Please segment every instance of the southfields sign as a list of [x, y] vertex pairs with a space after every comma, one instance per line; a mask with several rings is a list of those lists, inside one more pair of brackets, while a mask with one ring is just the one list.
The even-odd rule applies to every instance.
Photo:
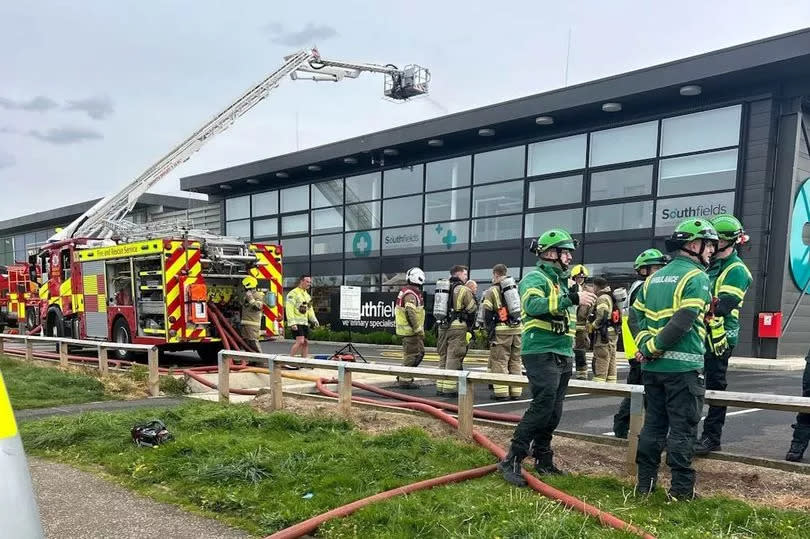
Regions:
[[348, 329], [350, 324], [353, 331], [357, 330], [362, 332], [381, 331], [393, 332], [395, 328], [394, 312], [397, 293], [361, 292], [360, 320], [341, 320], [339, 316], [339, 294], [331, 295], [330, 324], [333, 330], [341, 330]]
[[700, 195], [670, 199], [661, 199], [657, 201], [656, 222], [655, 220], [656, 234], [671, 232], [682, 219], [697, 218], [710, 219], [717, 215], [725, 213], [734, 213], [734, 192], [708, 195]]

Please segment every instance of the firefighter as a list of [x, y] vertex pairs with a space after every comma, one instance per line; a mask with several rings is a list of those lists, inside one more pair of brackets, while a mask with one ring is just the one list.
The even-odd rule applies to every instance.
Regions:
[[565, 393], [572, 373], [573, 345], [576, 325], [574, 309], [576, 305], [592, 305], [596, 298], [592, 292], [582, 290], [578, 293], [569, 291], [567, 271], [577, 243], [566, 230], [550, 229], [533, 242], [529, 250], [539, 257], [536, 269], [522, 279], [519, 286], [522, 305], [522, 320], [523, 330], [521, 351], [523, 364], [528, 378], [532, 401], [514, 432], [509, 452], [498, 466], [506, 481], [517, 486], [526, 486], [522, 474], [521, 461], [532, 451], [536, 471], [541, 474], [562, 474], [553, 462], [553, 453], [550, 445], [553, 433], [560, 421]]
[[242, 301], [240, 320], [241, 318], [240, 334], [246, 344], [250, 347], [252, 352], [261, 352], [259, 340], [263, 307], [263, 293], [257, 289], [258, 283], [256, 278], [250, 275], [241, 280], [245, 291]]
[[[468, 334], [471, 330], [475, 320], [477, 309], [477, 303], [471, 289], [463, 285], [467, 282], [468, 268], [460, 265], [451, 269], [449, 305], [449, 313], [444, 324], [444, 362], [440, 351], [439, 369], [460, 370], [468, 348]], [[457, 397], [457, 380], [437, 380], [437, 395], [447, 397]], [[441, 350], [443, 344], [439, 344]]]
[[[492, 272], [492, 287], [485, 292], [482, 303], [484, 322], [490, 345], [489, 358], [490, 372], [504, 374], [520, 375], [522, 371], [520, 355], [522, 327], [520, 321], [520, 298], [515, 281], [507, 276], [508, 268], [502, 264], [496, 264]], [[497, 401], [516, 400], [521, 397], [522, 387], [493, 384], [493, 399]]]
[[[589, 313], [589, 308], [586, 306], [579, 306], [577, 310], [576, 321], [576, 333], [574, 347], [574, 353], [576, 373], [576, 379], [581, 380], [588, 380], [586, 352], [590, 347], [589, 333], [587, 329], [587, 320]], [[586, 289], [585, 281], [589, 275], [589, 271], [583, 264], [577, 264], [571, 270], [571, 279], [573, 283], [568, 290], [577, 293], [581, 290]]]
[[319, 325], [312, 306], [312, 300], [308, 291], [313, 283], [310, 275], [305, 274], [299, 277], [298, 284], [287, 295], [286, 314], [287, 322], [291, 329], [295, 340], [290, 352], [291, 356], [299, 355], [304, 358], [308, 357], [308, 340], [310, 327], [318, 327]]
[[[645, 279], [667, 264], [671, 258], [657, 249], [647, 249], [637, 256], [634, 263], [634, 268], [639, 278], [630, 287], [628, 299], [624, 306], [626, 311], [634, 302], [638, 292], [643, 284]], [[625, 439], [628, 437], [630, 413], [630, 397], [625, 397], [622, 401], [618, 412], [614, 416], [613, 429], [615, 437]], [[635, 350], [629, 350], [630, 346], [626, 344], [625, 349], [625, 355], [628, 360], [630, 367], [627, 378], [627, 384], [642, 385], [641, 363], [635, 358]], [[629, 327], [625, 329], [630, 334], [622, 337], [624, 344], [635, 338], [638, 328]]]
[[[796, 462], [801, 461], [810, 441], [810, 413], [798, 413], [796, 419], [796, 423], [791, 426], [794, 430], [791, 444], [785, 458], [787, 461]], [[810, 397], [810, 352], [805, 357], [806, 363], [802, 380], [802, 397]]]
[[[425, 280], [425, 274], [420, 268], [415, 267], [408, 270], [406, 274], [406, 284], [400, 291], [397, 298], [395, 310], [396, 334], [401, 337], [403, 350], [403, 365], [407, 367], [417, 367], [424, 358], [424, 331], [425, 311], [422, 290]], [[419, 389], [412, 377], [398, 377], [399, 387], [406, 389]]]
[[[713, 262], [708, 271], [711, 282], [711, 291], [713, 298], [714, 314], [707, 328], [708, 334], [705, 364], [706, 390], [726, 390], [727, 386], [726, 374], [729, 360], [738, 341], [739, 327], [739, 312], [746, 292], [752, 282], [752, 274], [737, 254], [737, 246], [742, 245], [748, 240], [741, 222], [732, 215], [724, 214], [715, 217], [710, 221], [718, 232], [719, 244]], [[726, 407], [710, 405], [703, 426], [703, 431], [695, 450], [695, 455], [702, 456], [721, 449], [721, 436], [726, 414]]]
[[676, 500], [694, 498], [695, 471], [691, 466], [705, 391], [702, 372], [704, 359], [706, 330], [704, 318], [711, 304], [710, 283], [706, 270], [710, 264], [718, 242], [717, 232], [708, 220], [689, 219], [680, 223], [666, 242], [667, 249], [675, 255], [674, 260], [645, 281], [630, 311], [631, 325], [639, 327], [636, 336], [637, 358], [643, 361], [642, 374], [647, 405], [644, 425], [640, 435], [636, 460], [638, 467], [637, 493], [644, 495], [651, 493], [656, 487], [661, 452], [665, 446], [672, 477], [669, 495]]
[[616, 322], [613, 317], [615, 304], [612, 296], [613, 292], [603, 277], [596, 277], [593, 281], [595, 294], [598, 296], [593, 311], [591, 324], [594, 336], [593, 360], [595, 374], [593, 382], [609, 382], [613, 383], [617, 382], [616, 367], [616, 346], [618, 336]]

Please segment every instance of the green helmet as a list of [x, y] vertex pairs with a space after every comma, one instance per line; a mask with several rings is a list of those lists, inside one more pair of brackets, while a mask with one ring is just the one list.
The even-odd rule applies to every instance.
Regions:
[[672, 259], [667, 255], [663, 254], [660, 250], [653, 248], [644, 251], [635, 259], [634, 268], [637, 271], [643, 267], [657, 265], [664, 266]]
[[678, 224], [671, 236], [666, 241], [666, 247], [668, 251], [675, 251], [682, 247], [684, 244], [694, 240], [705, 240], [717, 242], [719, 240], [717, 232], [709, 220], [697, 219], [687, 219]]
[[530, 251], [536, 254], [539, 254], [551, 248], [561, 248], [573, 250], [577, 248], [578, 242], [566, 230], [557, 228], [546, 231], [533, 241], [530, 247]]
[[716, 229], [719, 239], [731, 242], [735, 242], [741, 237], [745, 235], [742, 223], [737, 218], [730, 214], [721, 214], [711, 219], [711, 223]]

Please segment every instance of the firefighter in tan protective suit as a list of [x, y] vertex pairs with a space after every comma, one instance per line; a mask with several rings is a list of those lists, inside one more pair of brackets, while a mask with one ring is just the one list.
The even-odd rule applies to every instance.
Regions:
[[[468, 270], [466, 266], [457, 265], [451, 268], [451, 289], [449, 301], [449, 316], [439, 327], [440, 337], [438, 348], [440, 358], [439, 369], [460, 370], [468, 349], [468, 335], [475, 321], [477, 306], [474, 294], [468, 287], [464, 286], [467, 280]], [[436, 384], [437, 388], [437, 396], [454, 397], [458, 395], [457, 380], [438, 380]]]
[[594, 338], [593, 358], [594, 368], [594, 382], [617, 382], [616, 349], [618, 337], [618, 325], [622, 322], [619, 315], [615, 321], [613, 315], [616, 308], [612, 291], [603, 277], [596, 277], [593, 281], [597, 298], [592, 316], [592, 323]]
[[[581, 380], [587, 380], [588, 378], [586, 353], [590, 347], [589, 334], [587, 328], [587, 321], [590, 310], [589, 306], [578, 306], [576, 313], [576, 330], [573, 350], [574, 354], [576, 373], [575, 378]], [[588, 270], [583, 264], [578, 264], [571, 269], [570, 278], [573, 283], [568, 287], [571, 291], [577, 293], [582, 290], [592, 291], [592, 289], [585, 284], [586, 278], [590, 275]]]
[[[408, 270], [406, 277], [406, 284], [400, 291], [396, 303], [395, 312], [396, 334], [401, 337], [403, 350], [403, 366], [410, 367], [417, 367], [424, 357], [424, 329], [425, 313], [422, 289], [425, 279], [425, 274], [420, 268], [415, 267]], [[411, 377], [402, 376], [398, 377], [399, 387], [406, 389], [419, 389]]]
[[[489, 370], [494, 373], [520, 375], [522, 371], [521, 355], [520, 357], [522, 326], [520, 319], [520, 298], [515, 281], [507, 276], [508, 268], [502, 264], [496, 264], [493, 269], [492, 280], [493, 286], [485, 292], [482, 303], [484, 328], [485, 326], [490, 344], [489, 363]], [[518, 400], [522, 393], [522, 387], [493, 384], [493, 401]], [[511, 311], [509, 301], [513, 302]]]
[[256, 278], [252, 276], [247, 276], [242, 281], [245, 292], [241, 308], [241, 320], [240, 335], [253, 352], [262, 352], [259, 343], [259, 339], [261, 332], [261, 326], [264, 295], [261, 291], [257, 290], [258, 282]]

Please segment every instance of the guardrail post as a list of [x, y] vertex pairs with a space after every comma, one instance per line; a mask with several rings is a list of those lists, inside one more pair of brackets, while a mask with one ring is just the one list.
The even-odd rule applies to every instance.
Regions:
[[[99, 372], [101, 376], [107, 376], [109, 373], [108, 355], [108, 351], [106, 347], [99, 343], [98, 348]], [[67, 354], [65, 351], [65, 362], [67, 362]], [[61, 359], [61, 348], [60, 346], [60, 361]], [[67, 350], [67, 345], [65, 345], [65, 350]]]
[[60, 367], [67, 368], [69, 364], [68, 355], [68, 347], [67, 343], [60, 341], [59, 344], [59, 355]]
[[34, 360], [33, 353], [33, 342], [26, 335], [25, 339], [25, 359], [30, 362]]
[[5, 340], [1, 335], [0, 337], [0, 355], [4, 354], [4, 346]]
[[158, 348], [153, 346], [148, 352], [148, 389], [150, 396], [154, 397], [159, 396], [160, 389], [159, 388], [159, 372], [158, 367], [159, 353]]
[[473, 431], [473, 415], [474, 393], [474, 384], [466, 379], [467, 372], [463, 371], [463, 375], [459, 375], [458, 380], [458, 429], [460, 434], [463, 438], [472, 439]]
[[627, 462], [627, 469], [628, 475], [635, 477], [637, 473], [636, 457], [639, 441], [639, 437], [644, 421], [644, 394], [643, 390], [633, 388], [630, 397], [630, 419], [628, 437]]
[[225, 349], [218, 352], [217, 366], [218, 364], [218, 379], [217, 386], [219, 395], [217, 400], [221, 403], [229, 403], [229, 399], [230, 389], [229, 385], [230, 379], [230, 358], [226, 357]]
[[268, 356], [268, 366], [270, 377], [271, 399], [271, 410], [279, 410], [283, 408], [282, 368], [276, 364], [276, 356]]
[[344, 364], [340, 363], [338, 367], [338, 377], [339, 407], [340, 413], [346, 416], [350, 416], [351, 412], [352, 384], [352, 375], [351, 371], [347, 371]]

